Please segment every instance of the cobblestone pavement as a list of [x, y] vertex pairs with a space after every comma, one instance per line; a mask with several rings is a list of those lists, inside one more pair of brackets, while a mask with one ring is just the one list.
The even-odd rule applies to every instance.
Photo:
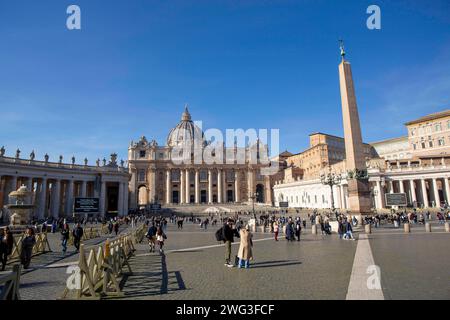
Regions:
[[[175, 226], [170, 223], [164, 254], [150, 253], [147, 243], [138, 244], [136, 253], [130, 262], [133, 273], [120, 280], [124, 291], [124, 299], [138, 300], [189, 299], [278, 299], [282, 300], [301, 299], [346, 299], [353, 270], [356, 249], [360, 241], [341, 241], [336, 234], [329, 236], [311, 235], [309, 222], [300, 242], [287, 242], [281, 234], [279, 242], [275, 242], [270, 233], [254, 233], [254, 258], [249, 269], [227, 268], [224, 264], [224, 246], [216, 241], [214, 234], [218, 227], [210, 227], [205, 231], [196, 224], [186, 223], [183, 230], [176, 230]], [[413, 225], [410, 234], [403, 234], [403, 228], [394, 229], [390, 225], [375, 229], [368, 237], [375, 265], [380, 266], [382, 291], [385, 299], [450, 299], [450, 278], [448, 246], [450, 234], [444, 232], [444, 226], [432, 221], [433, 233], [426, 233], [424, 225]], [[61, 296], [67, 279], [66, 266], [50, 268], [51, 263], [62, 264], [78, 260], [75, 254], [62, 259], [59, 251], [33, 259], [33, 265], [38, 268], [23, 275], [21, 286], [22, 299], [56, 299]], [[238, 238], [232, 248], [234, 256], [238, 249]], [[59, 248], [59, 239], [53, 239], [56, 243], [55, 248]], [[105, 240], [103, 239], [91, 240], [92, 244]], [[355, 232], [357, 239], [360, 231]]]

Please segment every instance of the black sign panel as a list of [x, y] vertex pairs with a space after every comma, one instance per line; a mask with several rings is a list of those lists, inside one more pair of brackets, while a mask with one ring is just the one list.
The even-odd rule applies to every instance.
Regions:
[[99, 198], [75, 198], [74, 213], [95, 213], [99, 212]]
[[284, 208], [288, 208], [289, 207], [289, 203], [287, 202], [279, 202], [279, 207]]
[[407, 205], [407, 198], [406, 193], [387, 193], [385, 194], [386, 202], [386, 206], [395, 206], [406, 207]]

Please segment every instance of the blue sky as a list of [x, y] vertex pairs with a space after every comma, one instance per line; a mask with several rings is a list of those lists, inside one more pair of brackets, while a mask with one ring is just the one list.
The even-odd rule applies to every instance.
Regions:
[[[96, 158], [108, 157], [111, 152], [117, 152], [120, 158], [126, 158], [128, 144], [142, 135], [163, 144], [170, 129], [178, 123], [184, 104], [188, 102], [194, 120], [202, 120], [205, 128], [280, 128], [281, 149], [297, 153], [308, 146], [308, 134], [319, 131], [342, 136], [338, 72], [339, 55], [338, 38], [345, 38], [348, 59], [352, 64], [364, 140], [370, 142], [407, 134], [402, 123], [420, 116], [450, 107], [450, 4], [448, 0], [418, 1], [395, 0], [389, 1], [326, 1], [322, 0], [272, 1], [166, 1], [134, 0], [120, 1], [80, 0], [12, 1], [0, 0], [0, 145], [5, 145], [8, 155], [13, 155], [18, 146], [26, 157], [34, 149], [39, 159], [47, 152], [55, 162], [61, 153], [67, 163], [74, 154], [79, 164], [87, 156], [92, 165]], [[69, 31], [66, 27], [66, 9], [71, 4], [79, 5], [82, 12], [82, 31]], [[382, 29], [373, 31], [366, 28], [366, 8], [372, 4], [380, 5], [382, 13]]]

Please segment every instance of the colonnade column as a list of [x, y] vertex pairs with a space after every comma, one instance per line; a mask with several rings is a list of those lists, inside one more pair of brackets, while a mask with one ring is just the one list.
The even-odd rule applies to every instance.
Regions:
[[212, 180], [212, 171], [210, 168], [208, 171], [208, 203], [211, 204], [212, 204], [213, 200], [213, 196], [212, 185], [213, 185]]
[[199, 169], [196, 169], [195, 172], [195, 203], [198, 204], [200, 203], [200, 184]]
[[389, 182], [389, 192], [390, 194], [394, 193], [394, 187], [393, 182], [391, 179]]
[[166, 172], [166, 204], [170, 204], [172, 202], [171, 199], [172, 188], [171, 177], [171, 171], [169, 168]]
[[422, 196], [423, 204], [424, 208], [429, 207], [427, 192], [426, 186], [425, 179], [421, 179]]
[[411, 195], [411, 199], [413, 206], [416, 202], [417, 204], [417, 196], [416, 196], [414, 180], [409, 180], [410, 186]]
[[61, 186], [61, 182], [60, 180], [56, 180], [52, 185], [52, 200], [51, 213], [52, 217], [56, 219], [59, 217], [60, 201]]
[[44, 219], [45, 215], [46, 207], [46, 203], [47, 183], [47, 179], [45, 176], [41, 181], [41, 186], [39, 196], [39, 205], [38, 218], [40, 219]]
[[241, 202], [240, 193], [240, 177], [239, 170], [235, 170], [235, 202]]
[[180, 200], [180, 204], [184, 204], [185, 202], [185, 187], [184, 170], [180, 169], [180, 186], [179, 190], [180, 190], [179, 194]]
[[66, 200], [66, 208], [65, 213], [66, 211], [66, 216], [69, 214], [73, 214], [73, 200], [74, 182], [73, 180], [69, 180], [68, 182]]
[[403, 180], [399, 180], [398, 183], [399, 181], [399, 189], [400, 193], [405, 193], [404, 187]]
[[343, 185], [339, 185], [340, 193], [340, 199], [341, 205], [341, 209], [346, 209], [345, 198], [344, 186]]
[[376, 181], [377, 195], [377, 207], [378, 209], [382, 209], [383, 207], [383, 199], [382, 192], [381, 183], [380, 181]]
[[150, 171], [150, 200], [152, 203], [155, 202], [156, 198], [156, 171], [153, 167]]
[[435, 178], [432, 179], [433, 191], [433, 196], [435, 204], [435, 207], [440, 207], [440, 197], [438, 188], [437, 183], [437, 179]]
[[81, 197], [84, 198], [87, 196], [87, 181], [83, 180], [81, 184]]
[[222, 187], [222, 169], [218, 169], [217, 174], [217, 201], [218, 203], [222, 203], [222, 192], [223, 194]]
[[[32, 184], [33, 179], [32, 177], [28, 177], [26, 182], [26, 186], [29, 192], [33, 192], [32, 187], [33, 189], [33, 182]], [[33, 195], [31, 193], [30, 196], [28, 198], [28, 202], [30, 203], [34, 202], [32, 200]], [[1, 181], [1, 176], [0, 178], [0, 183]]]
[[119, 216], [123, 216], [125, 215], [124, 208], [124, 184], [123, 182], [119, 182], [119, 186], [118, 203], [118, 214]]
[[124, 211], [126, 215], [128, 215], [129, 207], [129, 186], [128, 181], [124, 183], [124, 202], [123, 207], [124, 205]]
[[445, 190], [446, 200], [447, 204], [450, 204], [450, 187], [448, 177], [444, 177], [444, 182]]
[[106, 182], [102, 180], [101, 185], [100, 195], [99, 204], [99, 213], [101, 217], [103, 217], [105, 216], [106, 206]]

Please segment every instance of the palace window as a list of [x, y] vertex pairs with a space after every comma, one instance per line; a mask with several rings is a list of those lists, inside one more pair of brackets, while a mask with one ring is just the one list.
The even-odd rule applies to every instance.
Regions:
[[444, 146], [445, 144], [444, 138], [440, 138], [438, 141], [438, 145], [440, 146]]
[[178, 170], [172, 170], [171, 174], [172, 176], [172, 181], [176, 182], [180, 182], [180, 171]]
[[442, 130], [441, 123], [437, 123], [435, 126], [435, 131], [438, 132]]
[[432, 148], [433, 146], [433, 141], [430, 140], [429, 143], [429, 147]]
[[425, 149], [426, 147], [426, 146], [425, 142], [422, 142], [421, 145], [422, 149]]
[[413, 147], [413, 149], [416, 150], [417, 148], [417, 146], [414, 142]]
[[146, 151], [144, 150], [140, 150], [139, 153], [139, 157], [141, 158], [145, 158], [146, 156]]

